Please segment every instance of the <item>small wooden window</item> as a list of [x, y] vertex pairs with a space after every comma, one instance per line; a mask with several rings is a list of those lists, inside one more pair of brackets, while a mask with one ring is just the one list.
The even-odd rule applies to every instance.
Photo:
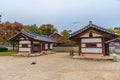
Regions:
[[86, 47], [92, 48], [97, 47], [97, 44], [95, 43], [88, 43], [87, 42]]
[[24, 48], [28, 48], [28, 44], [22, 44], [23, 49]]

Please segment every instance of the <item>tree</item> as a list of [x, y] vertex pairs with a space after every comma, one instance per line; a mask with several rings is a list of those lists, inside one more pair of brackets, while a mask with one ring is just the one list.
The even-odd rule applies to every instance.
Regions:
[[114, 28], [109, 28], [107, 29], [114, 32]]
[[58, 46], [71, 46], [75, 45], [76, 42], [69, 40], [69, 39], [62, 36], [57, 39]]
[[70, 35], [71, 30], [63, 30], [61, 33], [62, 36], [66, 38], [68, 38]]
[[118, 33], [116, 34], [120, 36], [120, 27], [116, 27], [114, 28], [108, 28], [108, 30], [112, 31], [116, 33]]
[[115, 27], [114, 30], [120, 37], [120, 27]]
[[76, 43], [73, 41], [69, 40], [69, 38], [71, 30], [63, 30], [61, 33], [62, 36], [57, 39], [58, 45], [61, 46], [72, 46]]
[[9, 22], [4, 22], [6, 23], [2, 23], [0, 26], [0, 38], [1, 36], [0, 41], [4, 43], [3, 44], [7, 42], [9, 38], [16, 34], [18, 32], [22, 30], [23, 29], [27, 29], [23, 26], [24, 25], [18, 22], [11, 23]]
[[34, 25], [26, 25], [28, 31], [38, 34], [41, 34], [42, 33], [40, 29], [39, 30], [38, 26], [35, 25], [37, 24], [32, 24]]
[[52, 34], [56, 31], [58, 30], [53, 26], [55, 25], [49, 24], [44, 24], [39, 27], [39, 28], [41, 31], [43, 35], [47, 35], [48, 36]]

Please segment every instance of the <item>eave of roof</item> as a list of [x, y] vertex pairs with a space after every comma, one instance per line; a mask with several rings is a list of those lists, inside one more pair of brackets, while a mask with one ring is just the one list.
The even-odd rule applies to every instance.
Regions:
[[113, 42], [118, 41], [120, 42], [120, 37], [113, 39], [105, 42], [105, 43], [109, 43]]

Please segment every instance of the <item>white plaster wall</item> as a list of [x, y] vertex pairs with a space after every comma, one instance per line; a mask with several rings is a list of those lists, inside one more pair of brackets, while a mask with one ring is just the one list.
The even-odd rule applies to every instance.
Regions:
[[86, 44], [81, 44], [81, 47], [86, 47]]
[[102, 44], [101, 43], [97, 43], [97, 47], [102, 47]]
[[48, 49], [48, 44], [46, 42], [45, 47], [45, 49]]
[[53, 49], [53, 44], [50, 44], [50, 49]]
[[32, 42], [28, 41], [19, 41], [20, 44], [30, 44]]
[[81, 42], [89, 42], [87, 43], [94, 42], [102, 42], [101, 38], [88, 38], [84, 39], [81, 39]]
[[40, 42], [33, 41], [35, 42], [32, 43], [36, 44], [40, 44]]
[[81, 48], [82, 52], [87, 53], [102, 53], [102, 48]]
[[19, 48], [19, 51], [26, 51], [30, 52], [30, 48]]

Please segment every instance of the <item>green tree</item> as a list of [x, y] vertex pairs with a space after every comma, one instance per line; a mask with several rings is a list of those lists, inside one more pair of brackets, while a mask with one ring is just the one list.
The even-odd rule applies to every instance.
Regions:
[[114, 30], [120, 37], [120, 27], [115, 27]]
[[43, 33], [41, 31], [36, 24], [32, 24], [34, 25], [26, 25], [28, 31], [38, 34], [39, 34]]
[[114, 32], [114, 28], [109, 28], [107, 29]]
[[70, 35], [71, 30], [63, 30], [61, 33], [62, 36], [66, 38], [68, 38]]
[[57, 39], [58, 45], [61, 46], [71, 46], [75, 45], [75, 42], [70, 40], [69, 39], [70, 34], [71, 30], [63, 30], [61, 33], [62, 36]]
[[110, 30], [116, 33], [118, 33], [116, 34], [120, 36], [120, 27], [116, 27], [114, 28], [108, 28], [108, 30]]
[[39, 27], [39, 28], [41, 31], [43, 35], [47, 35], [48, 36], [52, 34], [56, 31], [58, 30], [53, 26], [55, 25], [49, 24], [44, 24]]

